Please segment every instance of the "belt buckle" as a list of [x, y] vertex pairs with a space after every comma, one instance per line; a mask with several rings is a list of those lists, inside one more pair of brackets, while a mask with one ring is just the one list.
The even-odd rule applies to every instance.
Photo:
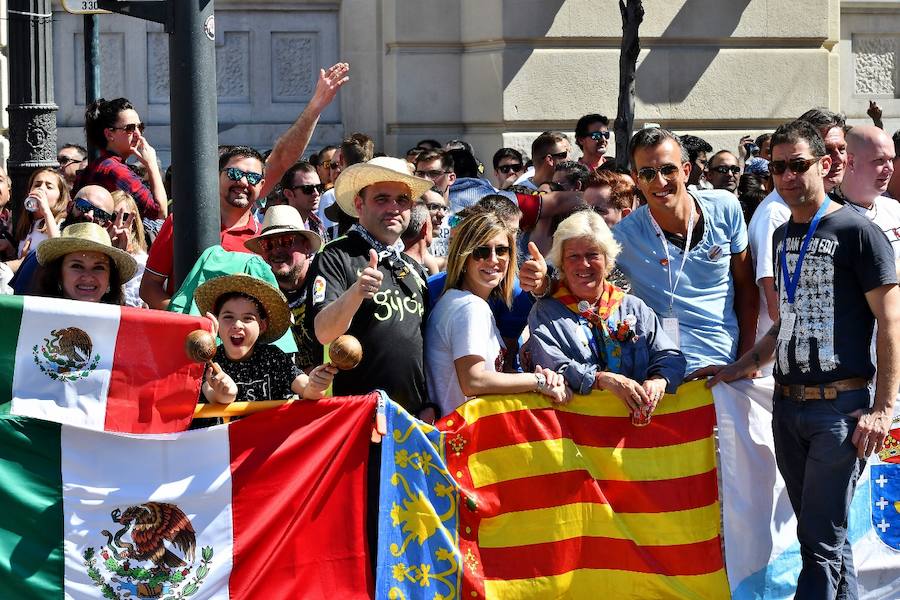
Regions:
[[807, 386], [800, 384], [790, 386], [790, 398], [795, 401], [803, 403], [807, 401], [805, 392]]

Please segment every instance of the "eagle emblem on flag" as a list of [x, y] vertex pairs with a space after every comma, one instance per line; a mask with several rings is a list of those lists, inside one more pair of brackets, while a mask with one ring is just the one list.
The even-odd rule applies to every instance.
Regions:
[[82, 555], [88, 575], [106, 598], [137, 598], [160, 599], [187, 597], [196, 593], [209, 571], [213, 556], [213, 548], [209, 546], [201, 548], [199, 565], [195, 564], [196, 536], [190, 520], [182, 510], [174, 504], [158, 502], [147, 502], [143, 504], [114, 509], [111, 513], [112, 521], [121, 526], [114, 534], [105, 529], [99, 533], [108, 539], [99, 549], [99, 557], [94, 547], [86, 547]]
[[100, 354], [93, 354], [93, 343], [87, 332], [76, 327], [65, 328], [52, 330], [49, 337], [44, 338], [40, 344], [34, 345], [32, 349], [34, 361], [40, 370], [54, 381], [75, 381], [87, 377], [96, 367], [100, 360]]

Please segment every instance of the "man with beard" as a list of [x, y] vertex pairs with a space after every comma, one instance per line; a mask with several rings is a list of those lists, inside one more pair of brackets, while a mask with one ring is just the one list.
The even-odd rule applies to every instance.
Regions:
[[363, 394], [381, 388], [413, 415], [426, 400], [423, 359], [423, 334], [427, 296], [426, 275], [423, 268], [405, 253], [398, 252], [395, 245], [408, 224], [413, 205], [432, 185], [431, 181], [410, 174], [405, 159], [378, 157], [343, 170], [334, 187], [336, 202], [344, 212], [360, 219], [346, 235], [328, 244], [315, 258], [311, 274], [313, 278], [309, 306], [316, 337], [321, 344], [329, 344], [342, 334], [349, 333], [360, 341], [363, 351], [362, 362], [353, 371], [337, 373], [333, 386], [335, 395]]
[[246, 249], [260, 255], [270, 267], [280, 289], [287, 299], [293, 318], [291, 328], [298, 350], [294, 356], [295, 364], [306, 372], [322, 363], [322, 346], [316, 339], [309, 322], [305, 317], [308, 286], [304, 285], [311, 259], [322, 245], [322, 238], [316, 233], [305, 228], [301, 215], [294, 207], [281, 205], [273, 207], [266, 211], [260, 234], [245, 241]]
[[[227, 251], [249, 252], [244, 245], [245, 241], [259, 233], [259, 224], [252, 216], [252, 209], [264, 184], [263, 167], [264, 159], [257, 150], [244, 146], [236, 146], [221, 155], [219, 162], [220, 228], [221, 246]], [[151, 249], [141, 284], [140, 295], [150, 308], [166, 309], [175, 290], [173, 275], [174, 271], [173, 215], [168, 215]]]

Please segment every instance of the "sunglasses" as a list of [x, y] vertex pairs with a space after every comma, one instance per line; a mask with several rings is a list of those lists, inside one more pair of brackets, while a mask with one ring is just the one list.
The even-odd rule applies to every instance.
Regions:
[[607, 140], [610, 138], [610, 131], [594, 131], [596, 132], [591, 132], [589, 136], [593, 141], [598, 142], [602, 139]]
[[553, 158], [555, 160], [565, 160], [568, 156], [568, 152], [566, 151], [560, 151], [562, 152], [554, 153], [549, 153], [544, 156], [549, 156]]
[[337, 164], [337, 162], [329, 159], [330, 160], [325, 160], [320, 163], [320, 166], [329, 170], [332, 166]]
[[657, 174], [661, 174], [667, 181], [673, 180], [681, 168], [673, 164], [667, 164], [657, 168], [649, 167], [645, 167], [637, 171], [638, 177], [647, 183], [650, 183], [656, 179]]
[[426, 206], [429, 211], [434, 212], [447, 212], [448, 207], [442, 204], [436, 203], [427, 203]]
[[811, 166], [819, 161], [821, 157], [817, 157], [817, 158], [805, 159], [798, 158], [787, 161], [771, 161], [769, 164], [769, 170], [776, 175], [783, 175], [788, 168], [793, 173], [798, 174], [806, 172]]
[[451, 172], [452, 171], [438, 170], [416, 170], [415, 174], [417, 177], [429, 179], [433, 180]]
[[324, 192], [324, 184], [301, 184], [286, 188], [293, 190], [300, 190], [307, 195], [311, 195], [314, 191], [318, 191], [320, 194]]
[[70, 164], [82, 162], [82, 159], [78, 159], [69, 157], [62, 155], [57, 156], [57, 161], [62, 169], [63, 168]]
[[470, 255], [477, 261], [481, 261], [486, 260], [491, 257], [492, 253], [498, 259], [508, 256], [510, 251], [509, 246], [501, 246], [490, 247], [492, 246], [480, 246], [473, 249]]
[[518, 163], [511, 164], [501, 165], [497, 167], [497, 170], [504, 174], [509, 174], [513, 172], [520, 172], [523, 168], [523, 164]]
[[126, 125], [121, 127], [109, 127], [112, 131], [121, 130], [126, 132], [132, 135], [136, 131], [143, 133], [145, 129], [145, 123], [130, 123]]
[[74, 207], [83, 214], [93, 213], [93, 222], [104, 227], [113, 219], [113, 215], [95, 206], [87, 200], [83, 198], [76, 198], [74, 201]]
[[294, 244], [298, 236], [291, 234], [285, 234], [287, 235], [282, 235], [260, 238], [258, 243], [260, 248], [263, 252], [270, 252], [276, 248], [291, 248]]
[[724, 165], [722, 166], [713, 167], [711, 170], [724, 175], [730, 173], [734, 175], [738, 175], [742, 169], [738, 166], [726, 166]]
[[256, 172], [247, 172], [235, 167], [230, 167], [223, 170], [231, 181], [240, 181], [241, 179], [246, 177], [248, 184], [253, 185], [257, 185], [263, 178], [263, 174]]

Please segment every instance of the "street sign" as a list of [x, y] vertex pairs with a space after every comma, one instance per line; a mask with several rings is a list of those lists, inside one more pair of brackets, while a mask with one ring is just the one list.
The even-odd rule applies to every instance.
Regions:
[[97, 0], [61, 0], [63, 8], [66, 12], [74, 14], [111, 14], [110, 11], [99, 9]]

